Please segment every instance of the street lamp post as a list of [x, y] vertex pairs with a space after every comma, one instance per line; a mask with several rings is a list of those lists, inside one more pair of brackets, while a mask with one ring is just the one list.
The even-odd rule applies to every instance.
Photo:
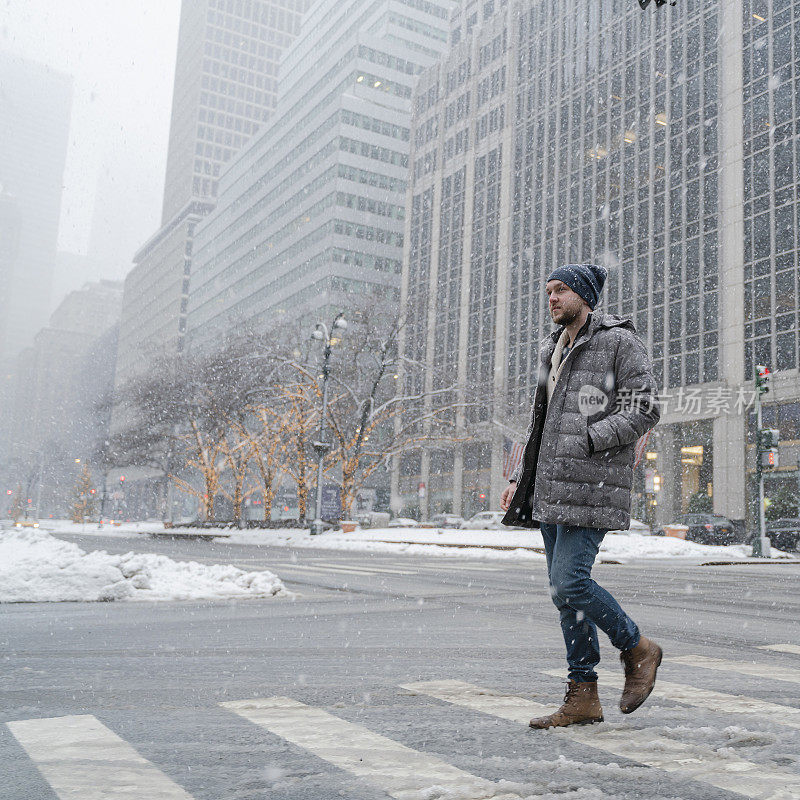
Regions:
[[100, 511], [98, 521], [98, 529], [103, 529], [103, 521], [105, 506], [107, 498], [107, 470], [104, 470], [103, 475], [103, 485], [100, 503]]
[[[316, 492], [315, 517], [310, 527], [311, 535], [321, 534], [324, 528], [321, 516], [323, 469], [324, 456], [331, 450], [331, 444], [326, 441], [325, 424], [327, 410], [328, 394], [329, 360], [331, 352], [331, 338], [327, 326], [323, 323], [317, 323], [315, 331], [311, 335], [312, 339], [324, 342], [325, 347], [323, 361], [323, 389], [322, 410], [318, 440], [311, 444], [318, 458]], [[342, 313], [339, 313], [334, 320], [331, 330], [332, 332], [338, 329], [344, 331], [348, 325]]]

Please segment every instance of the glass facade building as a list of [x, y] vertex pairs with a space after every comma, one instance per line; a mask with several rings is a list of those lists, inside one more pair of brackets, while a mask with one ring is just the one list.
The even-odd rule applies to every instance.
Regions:
[[[480, 72], [480, 51], [496, 33], [498, 7], [483, 20], [484, 5], [468, 5], [463, 17], [475, 30], [454, 29], [450, 61], [422, 77], [415, 101], [411, 159], [424, 165], [413, 177], [403, 285], [413, 323], [406, 337], [406, 353], [443, 369], [465, 357], [461, 385], [480, 391], [483, 401], [465, 413], [464, 432], [471, 440], [444, 458], [454, 469], [440, 492], [428, 491], [419, 513], [498, 508], [508, 460], [525, 430], [535, 385], [540, 342], [552, 328], [543, 285], [558, 264], [592, 261], [610, 270], [599, 309], [631, 318], [652, 357], [663, 398], [663, 415], [637, 475], [633, 514], [668, 519], [697, 503], [740, 522], [746, 517], [747, 473], [753, 458], [741, 399], [752, 394], [754, 364], [769, 364], [776, 373], [776, 390], [770, 398], [794, 409], [800, 394], [797, 375], [798, 85], [800, 3], [796, 0], [689, 0], [644, 10], [629, 0], [589, 4], [576, 0], [542, 0], [515, 4], [506, 19], [508, 59], [506, 75]], [[439, 455], [421, 453], [402, 458], [395, 471], [395, 506], [411, 512], [418, 503], [416, 486], [430, 481], [426, 461]], [[456, 129], [444, 127], [450, 102], [470, 108], [463, 189], [456, 168]], [[506, 88], [504, 136], [491, 148], [479, 137], [492, 129], [492, 91], [506, 80]], [[449, 96], [448, 79], [465, 46], [470, 50], [470, 77], [458, 97]], [[438, 91], [439, 136], [423, 143], [418, 131], [432, 129], [423, 110]], [[782, 445], [783, 470], [796, 480], [798, 451], [793, 433]], [[451, 329], [458, 297], [466, 331], [456, 349], [440, 333]], [[470, 240], [454, 263], [451, 230]], [[466, 478], [470, 463], [482, 466], [472, 490]], [[645, 484], [647, 470], [661, 478], [658, 494]], [[441, 208], [441, 222], [425, 212]], [[462, 206], [449, 198], [469, 197]]]
[[452, 2], [419, 0], [330, 0], [315, 4], [304, 19], [300, 35], [281, 63], [277, 110], [274, 117], [222, 176], [217, 209], [197, 228], [188, 309], [187, 335], [192, 347], [208, 348], [240, 324], [265, 325], [288, 313], [315, 310], [322, 315], [355, 293], [398, 301], [404, 229], [408, 164], [410, 100], [416, 77], [446, 49]]

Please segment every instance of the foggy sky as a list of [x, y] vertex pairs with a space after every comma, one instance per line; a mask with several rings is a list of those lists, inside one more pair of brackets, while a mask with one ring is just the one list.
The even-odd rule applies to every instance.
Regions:
[[92, 256], [103, 264], [103, 275], [95, 277], [122, 278], [127, 272], [133, 252], [157, 229], [160, 219], [180, 4], [180, 0], [0, 0], [0, 48], [74, 76], [73, 108], [62, 201], [59, 249]]

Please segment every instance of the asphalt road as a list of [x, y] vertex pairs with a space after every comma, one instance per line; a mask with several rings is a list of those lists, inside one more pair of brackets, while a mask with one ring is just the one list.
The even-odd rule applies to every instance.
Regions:
[[[274, 570], [297, 597], [216, 602], [19, 604], [0, 606], [0, 716], [0, 759], [0, 799], [7, 800], [138, 797], [166, 800], [331, 799], [474, 800], [485, 797], [634, 798], [800, 798], [800, 565], [684, 567], [668, 562], [595, 566], [595, 578], [616, 596], [646, 634], [664, 646], [663, 690], [631, 717], [617, 711], [618, 687], [601, 684], [606, 723], [558, 732], [533, 732], [523, 724], [528, 710], [560, 703], [565, 671], [561, 633], [548, 595], [544, 563], [498, 562], [247, 546], [216, 542], [62, 536], [90, 550], [159, 552], [174, 558]], [[616, 652], [602, 639], [603, 664], [612, 685], [621, 671]]]

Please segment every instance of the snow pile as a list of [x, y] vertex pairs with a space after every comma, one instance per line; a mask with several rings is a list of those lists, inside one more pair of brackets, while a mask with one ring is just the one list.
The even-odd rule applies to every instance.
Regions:
[[105, 600], [188, 600], [245, 597], [260, 597], [289, 594], [278, 577], [269, 571], [246, 572], [230, 565], [206, 565], [195, 562], [178, 562], [161, 555], [128, 553], [123, 555], [111, 555], [103, 551], [85, 552], [76, 545], [58, 539], [41, 530], [28, 529], [12, 530], [0, 533], [0, 602], [92, 601]]

